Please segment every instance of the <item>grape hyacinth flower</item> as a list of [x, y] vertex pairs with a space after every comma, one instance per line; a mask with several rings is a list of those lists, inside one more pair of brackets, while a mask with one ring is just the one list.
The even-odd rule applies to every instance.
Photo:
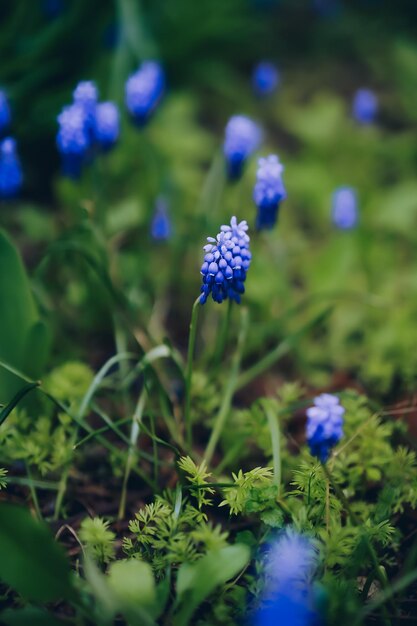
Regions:
[[7, 137], [0, 142], [0, 199], [9, 199], [16, 196], [21, 189], [23, 177], [20, 162], [17, 154], [16, 143], [14, 139]]
[[259, 159], [256, 183], [254, 187], [253, 197], [258, 210], [256, 221], [256, 226], [258, 230], [265, 229], [271, 229], [275, 224], [277, 219], [278, 211], [281, 201], [285, 199], [287, 194], [282, 179], [283, 166], [276, 155], [271, 155], [267, 157]]
[[280, 80], [279, 72], [278, 71], [274, 64], [268, 61], [263, 61], [255, 66], [252, 76], [252, 83], [255, 93], [259, 96], [269, 96], [275, 91], [279, 84]]
[[62, 157], [63, 173], [72, 178], [76, 179], [80, 176], [83, 163], [92, 140], [84, 107], [79, 104], [73, 104], [64, 107], [58, 118], [59, 129], [57, 136], [57, 147]]
[[86, 118], [86, 122], [89, 132], [93, 133], [94, 123], [95, 125], [96, 110], [98, 99], [98, 91], [94, 81], [81, 81], [74, 90], [73, 95], [73, 99], [74, 103], [80, 105], [84, 110]]
[[120, 131], [120, 127], [119, 112], [117, 106], [112, 102], [103, 102], [96, 105], [94, 128], [93, 132], [95, 143], [104, 151], [108, 151], [114, 146], [118, 139]]
[[203, 281], [201, 288], [200, 304], [204, 304], [211, 293], [214, 302], [221, 303], [228, 298], [240, 304], [241, 296], [245, 291], [244, 284], [251, 259], [251, 253], [249, 247], [250, 238], [247, 234], [248, 226], [246, 221], [237, 222], [236, 217], [231, 217], [230, 225], [223, 225], [215, 240], [211, 237], [207, 238], [208, 244], [204, 247], [205, 255], [201, 270]]
[[170, 238], [172, 229], [171, 226], [171, 221], [168, 212], [167, 202], [162, 198], [158, 198], [156, 202], [155, 211], [152, 219], [151, 226], [151, 234], [152, 238], [156, 241], [164, 241]]
[[322, 463], [325, 463], [329, 457], [331, 448], [339, 442], [343, 435], [343, 416], [345, 412], [344, 406], [340, 405], [339, 398], [331, 394], [324, 393], [314, 398], [314, 406], [307, 409], [307, 439], [311, 454], [318, 457]]
[[5, 129], [9, 126], [11, 120], [11, 116], [9, 104], [5, 92], [0, 90], [0, 133], [3, 133]]
[[353, 115], [356, 120], [357, 121], [362, 124], [369, 124], [373, 122], [376, 116], [378, 109], [378, 99], [374, 92], [369, 89], [358, 89], [354, 96], [352, 105]]
[[248, 117], [241, 115], [237, 115], [230, 118], [225, 129], [225, 138], [223, 148], [224, 155], [226, 160], [227, 172], [229, 180], [235, 181], [241, 177], [245, 163], [249, 156], [256, 151], [261, 142], [262, 136], [260, 127]]
[[348, 230], [354, 228], [358, 221], [358, 211], [356, 190], [351, 187], [340, 187], [334, 191], [332, 202], [332, 221], [337, 228], [344, 230]]
[[163, 95], [165, 87], [165, 75], [162, 67], [157, 61], [144, 61], [137, 71], [128, 78], [125, 89], [125, 100], [127, 108], [133, 119], [140, 127], [146, 124], [151, 116], [154, 112]]
[[265, 569], [266, 581], [264, 596], [255, 617], [255, 626], [275, 626], [279, 624], [287, 626], [309, 626], [315, 623], [316, 614], [313, 608], [312, 587], [312, 580], [317, 564], [318, 559], [317, 550], [309, 539], [291, 530], [286, 530], [280, 534], [278, 538], [272, 545], [266, 557]]

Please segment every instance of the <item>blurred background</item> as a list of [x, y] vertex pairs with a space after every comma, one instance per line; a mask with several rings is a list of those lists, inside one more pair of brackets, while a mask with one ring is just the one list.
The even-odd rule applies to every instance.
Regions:
[[[325, 309], [325, 320], [297, 342], [291, 358], [274, 375], [290, 379], [299, 375], [312, 386], [353, 384], [396, 399], [413, 385], [417, 368], [417, 270], [415, 259], [417, 212], [417, 42], [416, 37], [417, 5], [414, 1], [360, 0], [90, 0], [3, 0], [0, 6], [0, 86], [7, 92], [12, 110], [11, 134], [16, 138], [25, 179], [20, 199], [2, 207], [2, 223], [16, 238], [32, 275], [39, 304], [53, 327], [55, 360], [62, 353], [85, 358], [95, 365], [114, 349], [110, 336], [111, 314], [105, 290], [90, 271], [74, 260], [46, 266], [45, 258], [52, 242], [70, 236], [89, 246], [85, 225], [91, 203], [106, 203], [105, 233], [118, 264], [110, 267], [115, 281], [153, 337], [168, 336], [181, 348], [186, 345], [190, 308], [199, 291], [203, 244], [234, 214], [254, 227], [255, 209], [252, 198], [257, 158], [250, 161], [242, 180], [234, 186], [226, 184], [222, 156], [223, 129], [231, 115], [244, 112], [263, 126], [265, 140], [257, 156], [277, 153], [285, 166], [284, 179], [288, 195], [280, 210], [279, 224], [272, 232], [252, 234], [253, 263], [246, 285], [252, 321], [246, 356], [247, 364]], [[76, 182], [63, 179], [56, 144], [57, 116], [80, 80], [95, 80], [102, 98], [119, 104], [122, 115], [121, 138], [114, 150]], [[148, 127], [140, 131], [129, 121], [124, 104], [124, 83], [144, 59], [159, 59], [166, 71], [168, 92]], [[342, 185], [356, 189], [359, 212], [358, 226], [345, 232], [331, 222], [332, 193]], [[267, 98], [258, 98], [252, 87], [253, 68], [264, 59], [275, 65], [279, 73], [278, 87]], [[353, 100], [358, 89], [369, 89], [376, 95], [379, 110], [371, 124], [360, 123], [353, 113]], [[172, 233], [168, 241], [156, 243], [150, 234], [155, 205], [161, 196], [166, 204]], [[211, 302], [203, 320], [202, 344], [211, 344], [222, 312]]]

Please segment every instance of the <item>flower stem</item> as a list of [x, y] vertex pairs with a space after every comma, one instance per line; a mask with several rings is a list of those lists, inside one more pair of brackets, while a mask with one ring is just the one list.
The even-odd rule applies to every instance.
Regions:
[[185, 375], [185, 400], [184, 417], [186, 432], [186, 440], [188, 449], [191, 449], [192, 443], [192, 424], [190, 415], [191, 401], [191, 389], [193, 365], [193, 360], [195, 348], [198, 316], [200, 306], [200, 298], [198, 297], [193, 305], [190, 324], [188, 348], [187, 361]]
[[213, 360], [215, 369], [220, 363], [225, 350], [226, 343], [230, 325], [231, 314], [233, 305], [233, 300], [229, 299], [228, 301], [226, 314], [222, 321], [221, 327], [219, 332], [217, 336], [217, 340]]
[[278, 495], [280, 494], [281, 478], [280, 430], [279, 425], [278, 417], [272, 409], [267, 398], [262, 401], [263, 409], [267, 418], [271, 439], [274, 473], [273, 482], [277, 487], [278, 491]]
[[229, 379], [223, 394], [223, 399], [213, 427], [209, 441], [204, 455], [204, 459], [208, 466], [211, 461], [215, 449], [222, 432], [231, 407], [231, 403], [236, 389], [243, 349], [248, 329], [249, 318], [247, 309], [243, 308], [241, 312], [241, 325], [238, 340], [237, 349], [233, 360]]

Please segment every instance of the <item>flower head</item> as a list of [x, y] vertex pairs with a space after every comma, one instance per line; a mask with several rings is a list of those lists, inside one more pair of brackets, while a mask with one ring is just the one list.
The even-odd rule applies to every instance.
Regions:
[[96, 110], [98, 99], [98, 90], [96, 84], [92, 81], [81, 81], [74, 90], [73, 95], [73, 102], [81, 106], [84, 110], [86, 118], [86, 123], [90, 132], [93, 133], [94, 123], [95, 125]]
[[9, 104], [5, 92], [0, 90], [0, 134], [10, 125], [11, 116]]
[[362, 124], [369, 124], [373, 122], [378, 111], [378, 99], [374, 92], [369, 89], [362, 88], [362, 89], [357, 90], [354, 96], [352, 105], [353, 115], [358, 122]]
[[166, 240], [170, 238], [172, 229], [171, 226], [171, 221], [168, 212], [167, 202], [162, 198], [158, 198], [156, 203], [155, 210], [152, 220], [151, 225], [151, 235], [154, 240], [158, 241], [162, 241]]
[[6, 199], [11, 198], [17, 195], [21, 188], [23, 179], [21, 167], [16, 148], [16, 143], [14, 139], [7, 137], [0, 142], [0, 199]]
[[94, 124], [94, 139], [97, 145], [103, 150], [108, 150], [112, 148], [118, 140], [120, 129], [119, 111], [116, 105], [112, 102], [104, 102], [98, 104], [96, 108]]
[[62, 156], [63, 168], [65, 174], [73, 178], [79, 178], [83, 162], [87, 152], [91, 144], [91, 136], [87, 119], [85, 113], [84, 107], [79, 104], [72, 104], [64, 107], [58, 118], [59, 129], [57, 136], [57, 147]]
[[201, 288], [200, 301], [203, 305], [211, 294], [214, 301], [220, 303], [229, 298], [240, 304], [241, 295], [245, 291], [244, 284], [251, 259], [251, 253], [249, 249], [249, 238], [247, 234], [248, 226], [246, 220], [238, 223], [236, 217], [232, 217], [230, 224], [221, 226], [220, 232], [215, 239], [211, 237], [207, 238], [208, 244], [204, 247], [205, 255], [201, 270], [203, 281]]
[[332, 220], [335, 226], [340, 229], [346, 230], [354, 228], [356, 226], [358, 219], [357, 197], [356, 190], [350, 187], [340, 187], [334, 191], [332, 203]]
[[267, 96], [273, 93], [279, 85], [280, 79], [279, 72], [273, 63], [267, 61], [263, 61], [254, 67], [252, 78], [252, 83], [255, 93], [260, 96]]
[[292, 530], [286, 530], [280, 534], [278, 538], [271, 546], [265, 560], [265, 589], [262, 603], [257, 613], [255, 622], [256, 626], [274, 626], [279, 623], [285, 626], [306, 626], [312, 623], [314, 614], [312, 607], [311, 579], [317, 566], [318, 557], [316, 549], [310, 540]]
[[256, 225], [258, 229], [270, 229], [275, 225], [277, 218], [279, 206], [282, 200], [286, 198], [286, 192], [282, 178], [283, 166], [276, 155], [271, 155], [267, 157], [259, 159], [256, 183], [254, 188], [253, 197], [258, 210]]
[[225, 129], [225, 137], [223, 150], [226, 161], [228, 175], [230, 180], [236, 180], [240, 178], [242, 174], [244, 165], [247, 159], [259, 146], [261, 142], [262, 134], [260, 127], [248, 117], [241, 115], [237, 115], [230, 118]]
[[336, 396], [331, 394], [324, 393], [314, 398], [314, 406], [307, 409], [307, 439], [311, 454], [318, 457], [322, 463], [326, 462], [330, 453], [330, 449], [339, 442], [343, 435], [343, 417], [345, 410]]
[[125, 100], [127, 108], [135, 122], [139, 125], [143, 125], [147, 122], [157, 106], [163, 95], [165, 87], [165, 75], [162, 67], [157, 61], [144, 61], [137, 71], [128, 78], [125, 89]]

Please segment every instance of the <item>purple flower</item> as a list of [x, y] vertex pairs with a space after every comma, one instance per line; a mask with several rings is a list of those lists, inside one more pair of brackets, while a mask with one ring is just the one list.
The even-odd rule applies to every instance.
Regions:
[[264, 229], [271, 229], [275, 224], [277, 219], [278, 211], [281, 201], [285, 199], [287, 194], [282, 179], [283, 166], [276, 155], [271, 155], [267, 157], [259, 159], [256, 183], [254, 188], [253, 197], [258, 210], [256, 225], [259, 230]]
[[358, 211], [356, 190], [351, 187], [340, 187], [334, 191], [332, 202], [332, 221], [337, 228], [344, 230], [348, 230], [354, 228], [358, 221]]
[[268, 61], [263, 61], [255, 66], [252, 76], [252, 83], [255, 93], [260, 96], [267, 96], [273, 93], [280, 83], [280, 76], [278, 71], [274, 64]]
[[83, 163], [86, 155], [91, 145], [91, 135], [84, 107], [79, 104], [72, 104], [64, 107], [58, 118], [59, 129], [57, 136], [57, 146], [62, 158], [63, 171], [65, 175], [75, 179], [80, 176]]
[[120, 131], [120, 127], [119, 112], [117, 106], [112, 102], [104, 102], [98, 104], [96, 107], [94, 125], [94, 138], [95, 142], [102, 150], [106, 151], [110, 149], [114, 146], [118, 139]]
[[358, 122], [362, 124], [369, 124], [373, 122], [378, 111], [378, 99], [374, 92], [369, 89], [362, 88], [357, 91], [354, 96], [352, 105], [353, 115]]
[[169, 218], [167, 202], [162, 198], [158, 198], [156, 202], [155, 212], [154, 213], [151, 224], [151, 234], [152, 238], [156, 241], [164, 241], [170, 238], [172, 230], [170, 216]]
[[225, 138], [223, 148], [227, 169], [228, 176], [230, 180], [237, 180], [241, 177], [246, 160], [255, 152], [261, 143], [262, 135], [260, 127], [248, 117], [241, 115], [237, 115], [230, 118], [225, 129]]
[[325, 463], [329, 457], [331, 448], [339, 442], [343, 435], [343, 418], [345, 411], [344, 407], [340, 405], [340, 402], [337, 396], [330, 394], [324, 393], [314, 398], [314, 406], [307, 409], [307, 439], [311, 454], [318, 457], [322, 463]]
[[125, 100], [127, 108], [133, 119], [138, 125], [143, 126], [149, 119], [154, 112], [162, 97], [165, 89], [165, 75], [162, 67], [157, 61], [144, 61], [137, 71], [128, 78], [125, 89]]
[[4, 139], [0, 142], [0, 199], [9, 199], [16, 196], [21, 189], [23, 177], [20, 162], [17, 153], [15, 140], [9, 137]]

